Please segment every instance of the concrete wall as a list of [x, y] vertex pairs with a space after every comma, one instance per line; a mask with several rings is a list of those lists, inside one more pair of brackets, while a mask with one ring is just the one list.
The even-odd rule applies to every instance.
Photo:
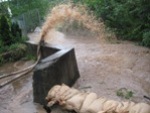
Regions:
[[[33, 88], [34, 102], [41, 103], [39, 104], [44, 104], [46, 103], [45, 98], [50, 88], [57, 84], [62, 84], [62, 83], [72, 86], [79, 77], [80, 76], [79, 73], [77, 64], [75, 56], [75, 52], [73, 48], [63, 49], [45, 45], [42, 49], [43, 58], [40, 62], [36, 67], [34, 71], [33, 80]], [[30, 44], [28, 43], [31, 47], [35, 46], [34, 44]]]
[[[41, 52], [42, 56], [41, 54], [42, 59], [43, 59], [51, 55], [60, 50], [62, 49], [48, 44], [44, 44], [44, 45], [45, 46], [41, 47]], [[26, 44], [28, 47], [28, 52], [31, 54], [36, 55], [37, 51], [37, 44], [35, 44], [35, 43], [31, 41], [27, 41]]]

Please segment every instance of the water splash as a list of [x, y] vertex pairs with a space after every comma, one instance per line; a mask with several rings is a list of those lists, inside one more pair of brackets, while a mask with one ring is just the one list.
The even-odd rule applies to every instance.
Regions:
[[86, 7], [82, 5], [77, 5], [79, 6], [72, 4], [62, 4], [55, 6], [48, 15], [45, 22], [42, 27], [41, 38], [41, 40], [45, 40], [45, 37], [49, 31], [50, 30], [54, 29], [57, 25], [64, 23], [68, 21], [70, 23], [76, 21], [80, 24], [81, 24], [91, 31], [94, 32], [100, 33], [102, 38], [104, 35], [104, 26], [103, 22], [97, 21], [93, 15], [88, 12]]

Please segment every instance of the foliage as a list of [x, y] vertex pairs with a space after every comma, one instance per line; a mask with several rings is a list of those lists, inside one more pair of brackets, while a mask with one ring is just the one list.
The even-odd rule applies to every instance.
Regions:
[[0, 42], [3, 43], [3, 46], [8, 46], [14, 43], [23, 41], [22, 38], [21, 29], [20, 29], [18, 24], [16, 23], [11, 23], [11, 22], [10, 18], [9, 18], [4, 15], [2, 15], [0, 19], [0, 38], [1, 36], [0, 40], [1, 40]]
[[[68, 3], [72, 0], [49, 0], [49, 4], [48, 9], [47, 11], [51, 10], [51, 9], [57, 5], [62, 4]], [[49, 12], [45, 12], [48, 13], [49, 13]]]
[[0, 5], [0, 16], [4, 14], [6, 15], [4, 16], [9, 16], [8, 9], [7, 10], [8, 6], [8, 2], [1, 2]]
[[11, 0], [9, 4], [10, 4], [10, 8], [12, 11], [13, 16], [15, 17], [16, 16], [20, 16], [18, 15], [22, 14], [26, 12], [29, 12], [31, 10], [38, 9], [40, 11], [40, 15], [43, 16], [45, 15], [46, 11], [48, 8], [49, 4], [49, 0]]
[[2, 40], [1, 43], [2, 41], [4, 45], [10, 45], [11, 43], [10, 38], [11, 40], [11, 34], [10, 27], [9, 23], [10, 25], [9, 21], [8, 21], [6, 16], [2, 15], [0, 19], [0, 35], [1, 39], [0, 40]]
[[25, 58], [24, 56], [24, 60], [32, 60], [36, 61], [36, 56], [30, 53], [28, 54], [26, 54]]
[[128, 90], [125, 88], [120, 88], [120, 89], [116, 91], [117, 96], [127, 99], [131, 99], [129, 98], [133, 97], [133, 92], [129, 90]]
[[11, 28], [11, 33], [14, 38], [13, 37], [13, 42], [21, 42], [22, 41], [22, 37], [21, 39], [22, 36], [22, 32], [21, 29], [20, 29], [18, 24], [16, 23], [12, 23]]
[[[83, 0], [79, 1], [87, 5], [90, 9], [90, 10], [94, 11], [95, 15], [99, 18], [102, 18], [107, 26], [113, 29], [113, 31], [115, 31], [118, 37], [118, 38], [123, 39], [131, 40], [133, 41], [137, 41], [141, 42], [144, 46], [146, 46], [150, 47], [150, 39], [149, 35], [150, 29], [150, 7], [149, 0]], [[74, 0], [76, 2], [80, 0]]]
[[150, 47], [150, 31], [145, 33], [144, 32], [143, 37], [142, 44], [148, 47]]
[[20, 23], [22, 29], [23, 35], [25, 35], [29, 32], [33, 31], [38, 25], [39, 27], [46, 14], [49, 7], [49, 0], [12, 0], [10, 1], [9, 2], [9, 6], [11, 10], [12, 16], [12, 20], [15, 21], [19, 22], [19, 25]]
[[26, 45], [24, 44], [18, 43], [14, 43], [16, 44], [13, 44], [9, 46], [5, 46], [0, 49], [0, 54], [1, 52], [0, 57], [0, 65], [7, 62], [12, 61], [18, 60], [19, 59], [24, 56], [24, 55], [26, 52]]
[[10, 61], [18, 60], [21, 56], [22, 57], [26, 50], [25, 49], [26, 47], [22, 44], [25, 40], [24, 36], [23, 38], [22, 35], [21, 30], [18, 25], [17, 23], [12, 23], [10, 18], [4, 15], [1, 15], [0, 18], [0, 64]]

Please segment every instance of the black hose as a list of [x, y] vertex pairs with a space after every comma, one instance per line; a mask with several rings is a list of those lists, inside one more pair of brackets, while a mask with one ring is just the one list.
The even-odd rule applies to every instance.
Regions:
[[150, 97], [144, 95], [143, 97], [149, 100], [150, 102]]
[[45, 105], [42, 107], [45, 109], [46, 113], [51, 113], [51, 108]]

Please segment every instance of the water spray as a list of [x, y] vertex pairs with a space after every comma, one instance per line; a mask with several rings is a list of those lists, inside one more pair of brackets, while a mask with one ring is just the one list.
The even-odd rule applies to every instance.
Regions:
[[[28, 67], [23, 69], [16, 72], [14, 72], [0, 76], [0, 80], [1, 79], [11, 76], [18, 75], [19, 73], [19, 77], [28, 73], [32, 71], [36, 65], [37, 65], [41, 58], [41, 46], [45, 44], [45, 38], [48, 32], [53, 29], [57, 27], [56, 26], [63, 23], [67, 21], [71, 22], [76, 21], [80, 24], [81, 23], [88, 29], [92, 32], [97, 32], [101, 34], [101, 36], [104, 36], [104, 26], [103, 22], [101, 22], [97, 21], [93, 15], [91, 13], [91, 16], [85, 6], [81, 5], [76, 6], [78, 5], [73, 4], [69, 3], [71, 4], [61, 4], [54, 7], [48, 15], [45, 22], [42, 27], [41, 37], [39, 42], [37, 46], [37, 58], [36, 62], [32, 65]], [[12, 81], [16, 80], [18, 77], [10, 81], [5, 83], [6, 84], [1, 85], [0, 87], [2, 87], [6, 85]], [[51, 38], [50, 36], [49, 38]]]

